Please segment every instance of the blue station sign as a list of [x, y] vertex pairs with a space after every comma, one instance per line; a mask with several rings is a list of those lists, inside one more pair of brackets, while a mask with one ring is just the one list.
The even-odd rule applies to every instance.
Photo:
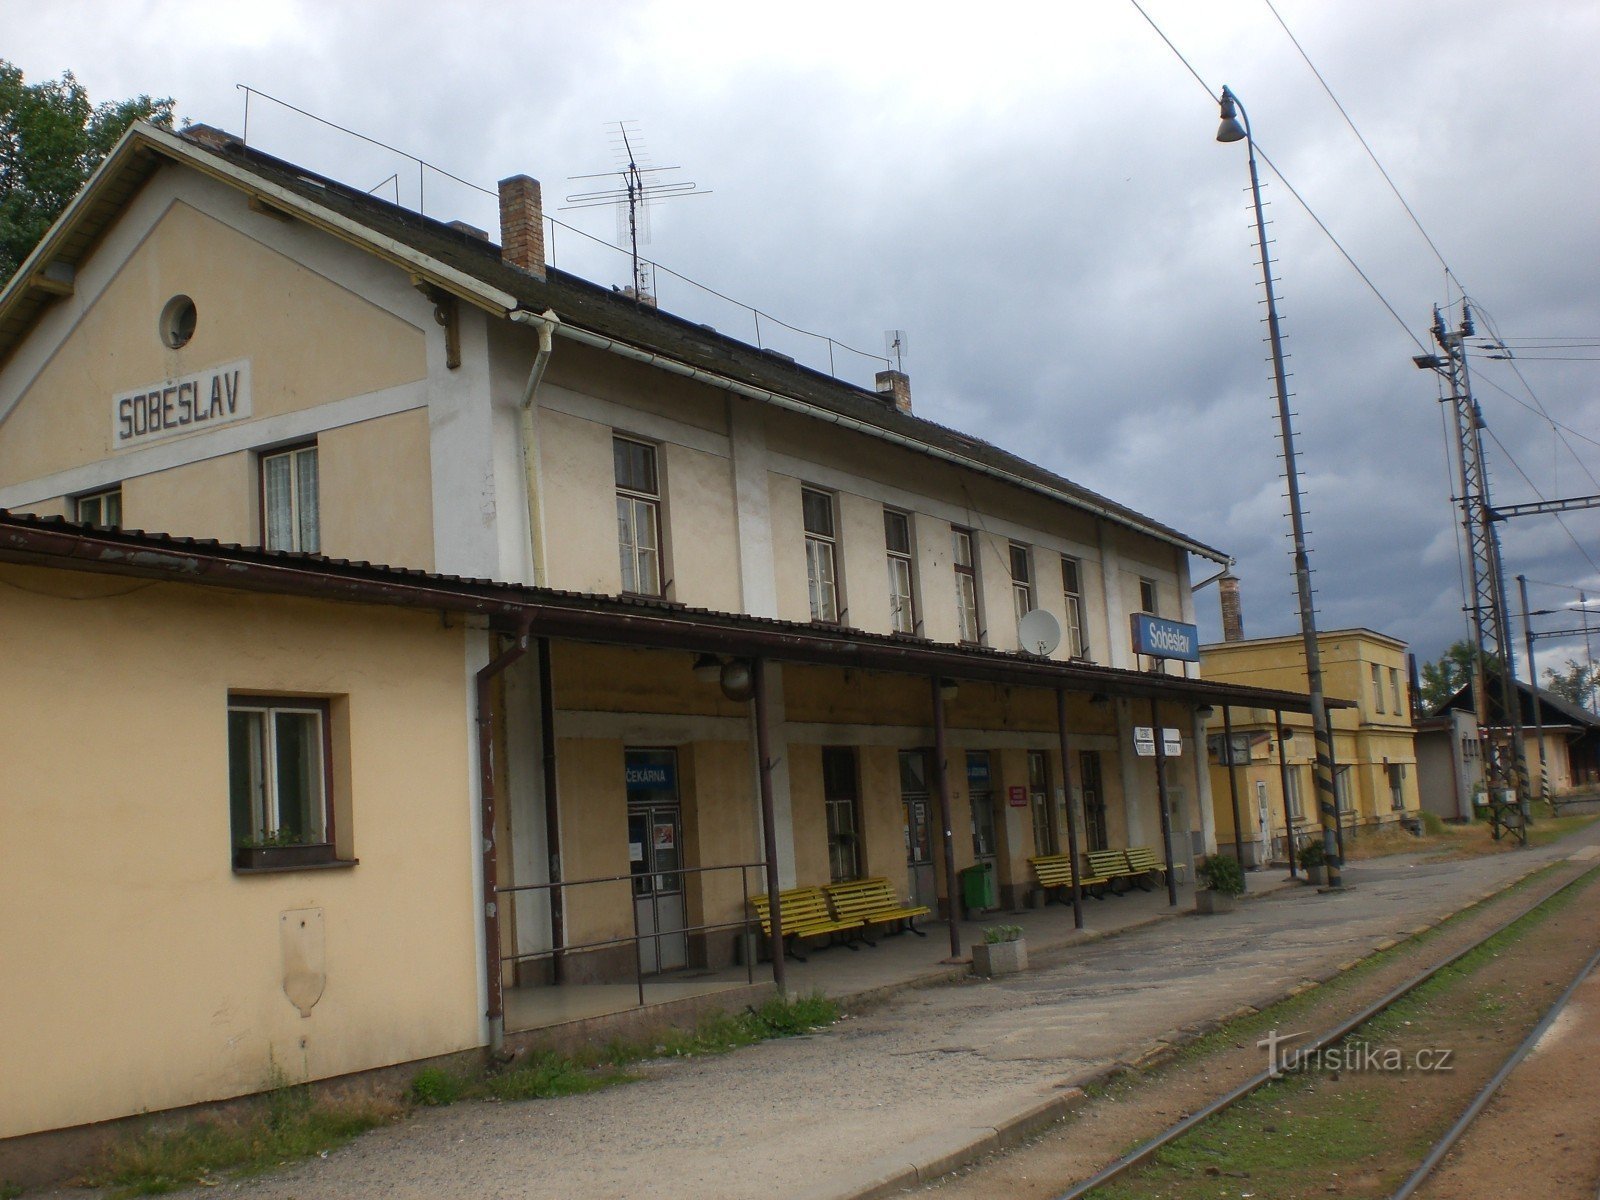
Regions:
[[1136, 654], [1165, 659], [1174, 659], [1192, 662], [1198, 662], [1198, 630], [1196, 625], [1169, 620], [1137, 612], [1131, 617], [1133, 649]]

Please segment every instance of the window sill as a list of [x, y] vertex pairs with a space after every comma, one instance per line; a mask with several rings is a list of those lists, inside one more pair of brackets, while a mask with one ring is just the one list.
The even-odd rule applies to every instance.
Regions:
[[308, 871], [351, 868], [359, 864], [359, 859], [349, 859], [312, 863], [289, 864], [285, 865], [248, 867], [235, 864], [231, 869], [235, 875], [248, 876]]

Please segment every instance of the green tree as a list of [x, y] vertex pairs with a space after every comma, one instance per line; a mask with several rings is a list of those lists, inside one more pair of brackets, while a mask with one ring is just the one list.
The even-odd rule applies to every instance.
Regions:
[[1564, 670], [1546, 669], [1544, 673], [1545, 685], [1547, 690], [1577, 706], [1588, 709], [1596, 688], [1600, 685], [1600, 667], [1583, 664], [1568, 658]]
[[[1475, 652], [1469, 642], [1462, 640], [1451, 645], [1437, 661], [1424, 663], [1420, 668], [1421, 694], [1424, 710], [1429, 713], [1436, 712], [1458, 691], [1472, 681], [1473, 663]], [[1495, 678], [1501, 669], [1498, 657], [1490, 656], [1485, 662], [1486, 674]]]
[[69, 71], [59, 79], [28, 85], [20, 69], [0, 59], [0, 283], [9, 279], [131, 123], [140, 118], [169, 129], [173, 119], [173, 101], [141, 95], [131, 99], [92, 104], [85, 89]]

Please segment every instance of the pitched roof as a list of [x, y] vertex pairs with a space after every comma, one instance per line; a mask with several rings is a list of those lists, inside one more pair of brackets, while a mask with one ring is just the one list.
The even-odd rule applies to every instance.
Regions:
[[60, 263], [73, 267], [84, 258], [135, 192], [166, 161], [179, 161], [239, 188], [258, 193], [268, 202], [415, 270], [426, 281], [503, 316], [516, 309], [538, 314], [552, 309], [563, 323], [741, 384], [796, 400], [923, 451], [977, 467], [1224, 565], [1232, 561], [1224, 552], [981, 439], [897, 409], [880, 395], [695, 323], [635, 302], [622, 294], [552, 267], [542, 278], [503, 261], [498, 245], [261, 152], [206, 126], [178, 135], [140, 123], [131, 128], [0, 295], [0, 363], [56, 295], [49, 274]]
[[[1540, 705], [1540, 721], [1547, 726], [1559, 724], [1570, 725], [1583, 729], [1600, 728], [1600, 716], [1548, 690], [1535, 687], [1519, 679], [1514, 682], [1519, 696], [1519, 721], [1530, 730], [1534, 723], [1534, 697]], [[1437, 709], [1433, 715], [1439, 715], [1450, 709], [1470, 709], [1474, 708], [1473, 685], [1470, 680]], [[1491, 698], [1499, 703], [1500, 691], [1499, 679], [1491, 677], [1487, 682], [1487, 690]]]

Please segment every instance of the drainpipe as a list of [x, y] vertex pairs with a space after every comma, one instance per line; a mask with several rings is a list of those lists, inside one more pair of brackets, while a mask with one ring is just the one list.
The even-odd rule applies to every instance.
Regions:
[[531, 619], [525, 618], [520, 622], [514, 643], [477, 672], [475, 712], [480, 772], [480, 817], [482, 829], [482, 908], [485, 943], [485, 966], [488, 998], [487, 1005], [491, 1054], [501, 1053], [504, 1038], [503, 981], [497, 889], [498, 875], [496, 832], [495, 766], [493, 749], [492, 680], [519, 660], [530, 648]]
[[561, 321], [553, 309], [547, 309], [542, 315], [519, 309], [511, 313], [510, 318], [513, 322], [534, 327], [538, 332], [539, 346], [519, 403], [519, 432], [525, 477], [525, 492], [530, 551], [531, 581], [536, 586], [547, 586], [539, 463], [534, 438], [534, 430], [537, 392], [552, 352], [554, 331]]

